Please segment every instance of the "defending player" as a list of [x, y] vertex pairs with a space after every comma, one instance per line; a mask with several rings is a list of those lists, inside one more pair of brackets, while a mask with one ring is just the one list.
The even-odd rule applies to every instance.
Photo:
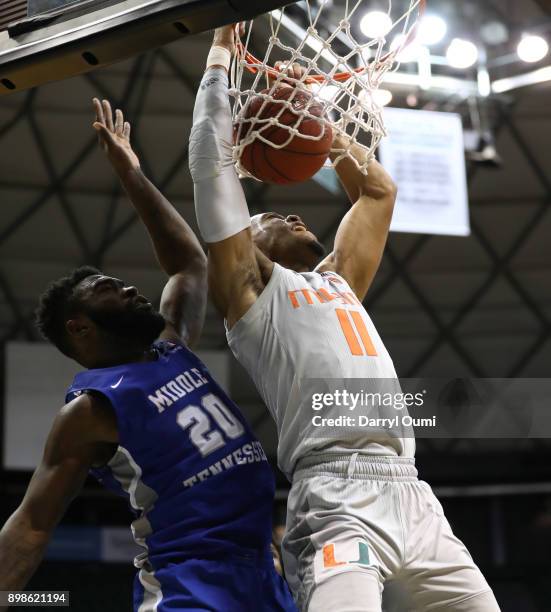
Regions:
[[[367, 179], [350, 159], [341, 161], [335, 169], [353, 205], [340, 224], [332, 253], [320, 262], [324, 249], [299, 217], [266, 213], [250, 219], [245, 198], [231, 160], [232, 130], [227, 71], [235, 44], [233, 28], [217, 29], [196, 103], [190, 146], [190, 168], [194, 179], [196, 212], [201, 231], [208, 246], [212, 297], [226, 319], [228, 341], [232, 351], [252, 376], [279, 429], [278, 464], [292, 481], [288, 510], [287, 533], [283, 543], [286, 574], [301, 610], [351, 612], [380, 611], [383, 582], [390, 577], [401, 578], [409, 589], [416, 610], [498, 611], [498, 607], [491, 590], [462, 543], [454, 535], [428, 485], [416, 479], [413, 438], [385, 436], [370, 437], [366, 430], [313, 431], [311, 398], [324, 381], [360, 379], [370, 385], [381, 379], [397, 380], [392, 361], [362, 304], [383, 255], [396, 194], [392, 180], [376, 161], [371, 162]], [[292, 66], [293, 78], [300, 78], [300, 67]], [[363, 155], [358, 147], [353, 155]]]
[[136, 542], [145, 549], [134, 561], [138, 570], [134, 592], [134, 610], [141, 612], [162, 612], [166, 610], [279, 611], [296, 609], [285, 584], [275, 570], [271, 550], [271, 514], [274, 487], [273, 476], [260, 443], [255, 440], [239, 411], [188, 347], [195, 343], [203, 325], [206, 297], [206, 258], [196, 237], [178, 213], [144, 176], [130, 144], [130, 127], [118, 110], [114, 123], [109, 103], [95, 101], [97, 120], [94, 126], [99, 133], [100, 141], [151, 237], [159, 263], [169, 278], [162, 295], [160, 313], [133, 287], [90, 268], [82, 268], [52, 284], [42, 296], [37, 320], [42, 333], [68, 356], [89, 369], [77, 375], [67, 394], [67, 403], [54, 421], [42, 460], [31, 481], [24, 500], [0, 532], [0, 590], [22, 590], [41, 561], [52, 532], [91, 468], [107, 487], [126, 496], [137, 518], [131, 526]]

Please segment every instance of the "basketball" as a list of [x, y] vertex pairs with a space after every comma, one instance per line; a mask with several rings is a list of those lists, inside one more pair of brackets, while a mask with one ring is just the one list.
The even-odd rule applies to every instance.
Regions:
[[[329, 155], [333, 138], [333, 131], [324, 119], [325, 113], [325, 106], [316, 100], [312, 101], [312, 93], [284, 85], [271, 92], [274, 101], [265, 102], [265, 98], [260, 95], [253, 97], [244, 109], [244, 119], [239, 133], [236, 129], [237, 144], [249, 136], [251, 130], [258, 130], [262, 137], [280, 148], [273, 147], [257, 137], [243, 148], [240, 159], [241, 166], [258, 180], [268, 183], [285, 184], [307, 181], [322, 167]], [[296, 127], [300, 134], [295, 136], [286, 144], [290, 136], [289, 128], [280, 126]], [[278, 126], [265, 121], [276, 117]], [[272, 90], [266, 89], [260, 94], [268, 94]], [[307, 107], [308, 115], [301, 114]], [[292, 109], [285, 104], [288, 100]]]

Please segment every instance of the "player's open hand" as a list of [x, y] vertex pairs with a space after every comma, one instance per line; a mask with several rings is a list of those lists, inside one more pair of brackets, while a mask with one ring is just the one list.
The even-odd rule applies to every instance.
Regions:
[[124, 172], [130, 170], [139, 168], [140, 164], [139, 160], [132, 148], [130, 141], [131, 126], [129, 122], [125, 121], [123, 113], [120, 109], [116, 109], [114, 118], [111, 106], [108, 100], [101, 101], [94, 97], [93, 101], [96, 117], [93, 127], [97, 132], [100, 145], [107, 155], [117, 172]]

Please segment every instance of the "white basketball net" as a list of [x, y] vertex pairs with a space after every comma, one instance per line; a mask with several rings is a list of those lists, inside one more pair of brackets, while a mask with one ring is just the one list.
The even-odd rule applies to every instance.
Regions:
[[[405, 10], [394, 21], [392, 0], [387, 0], [389, 22], [392, 26], [385, 35], [370, 39], [359, 33], [359, 21], [371, 7], [369, 2], [362, 0], [308, 0], [300, 4], [305, 7], [309, 24], [305, 30], [284, 9], [275, 11], [260, 19], [267, 19], [270, 34], [264, 59], [257, 59], [249, 51], [255, 22], [249, 22], [242, 44], [238, 48], [231, 70], [232, 94], [235, 98], [233, 117], [238, 143], [234, 148], [234, 158], [238, 172], [243, 176], [251, 176], [239, 163], [243, 149], [257, 138], [273, 148], [284, 148], [296, 136], [313, 140], [322, 139], [325, 130], [320, 130], [320, 137], [306, 136], [300, 133], [300, 124], [306, 118], [320, 119], [309, 112], [310, 103], [297, 114], [297, 120], [293, 125], [279, 124], [278, 119], [287, 109], [292, 110], [292, 99], [276, 102], [281, 109], [276, 117], [251, 121], [244, 116], [244, 111], [252, 97], [261, 96], [263, 100], [261, 111], [274, 100], [273, 93], [281, 84], [291, 84], [298, 89], [313, 92], [312, 103], [322, 101], [327, 111], [323, 120], [331, 125], [334, 134], [340, 136], [333, 144], [332, 166], [346, 157], [352, 158], [362, 173], [367, 174], [367, 169], [381, 140], [386, 134], [382, 117], [382, 106], [377, 99], [377, 92], [387, 72], [398, 67], [397, 58], [414, 37], [417, 18], [424, 8], [425, 0], [405, 0]], [[272, 69], [277, 60], [289, 64], [298, 63], [307, 70], [299, 81]], [[288, 140], [277, 145], [262, 135], [268, 126], [276, 125], [290, 132]], [[362, 149], [364, 154], [350, 154], [354, 144]], [[280, 37], [294, 41], [286, 45]]]

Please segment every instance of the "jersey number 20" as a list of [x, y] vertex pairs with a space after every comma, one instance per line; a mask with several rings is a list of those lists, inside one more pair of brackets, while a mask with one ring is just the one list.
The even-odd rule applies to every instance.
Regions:
[[[204, 457], [220, 448], [226, 444], [224, 434], [230, 439], [236, 439], [244, 433], [244, 427], [221, 400], [213, 394], [209, 393], [201, 398], [201, 407], [194, 405], [189, 406], [179, 412], [177, 416], [177, 423], [185, 430], [189, 429], [190, 440]], [[209, 416], [213, 419], [221, 431], [212, 428]]]

